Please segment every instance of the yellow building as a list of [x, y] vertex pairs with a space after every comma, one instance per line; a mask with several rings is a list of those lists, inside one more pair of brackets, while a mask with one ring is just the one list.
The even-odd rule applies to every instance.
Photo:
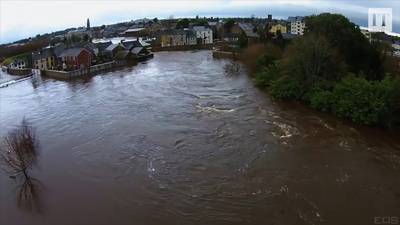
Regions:
[[282, 33], [287, 33], [287, 27], [285, 25], [279, 24], [275, 24], [271, 25], [271, 26], [269, 30], [269, 32], [275, 35], [276, 35], [279, 30]]

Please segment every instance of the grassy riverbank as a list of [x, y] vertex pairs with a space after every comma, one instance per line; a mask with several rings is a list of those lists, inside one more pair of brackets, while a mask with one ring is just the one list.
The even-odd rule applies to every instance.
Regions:
[[318, 110], [330, 112], [341, 118], [347, 118], [356, 123], [375, 126], [394, 127], [400, 127], [400, 76], [391, 58], [384, 53], [387, 49], [384, 43], [379, 41], [369, 41], [352, 22], [343, 16], [335, 14], [322, 14], [307, 18], [307, 29], [306, 34], [288, 43], [278, 44], [270, 42], [260, 47], [251, 46], [243, 52], [245, 62], [254, 73], [254, 80], [256, 85], [266, 90], [274, 97], [279, 99], [300, 101]]
[[25, 52], [27, 53], [22, 53], [17, 55], [8, 57], [3, 60], [0, 64], [0, 65], [5, 66], [6, 66], [14, 62], [14, 60], [18, 60], [16, 59], [22, 60], [26, 62], [30, 62], [30, 54], [32, 53], [28, 52]]

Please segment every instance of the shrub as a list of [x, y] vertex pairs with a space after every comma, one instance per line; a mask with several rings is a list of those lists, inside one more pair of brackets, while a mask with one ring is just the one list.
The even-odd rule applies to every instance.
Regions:
[[382, 84], [386, 86], [389, 90], [388, 96], [387, 99], [387, 111], [383, 113], [383, 114], [381, 118], [381, 122], [384, 126], [389, 127], [400, 127], [400, 78], [392, 78], [388, 77], [390, 78], [385, 78], [382, 82]]
[[267, 68], [264, 68], [264, 70], [255, 74], [255, 76], [254, 80], [256, 85], [262, 88], [264, 88], [270, 86], [273, 81], [280, 77], [280, 73], [279, 69], [275, 66], [271, 66]]
[[344, 79], [335, 86], [333, 92], [334, 100], [333, 109], [334, 113], [340, 117], [349, 118], [356, 123], [367, 124], [369, 125], [374, 124], [378, 124], [382, 115], [387, 112], [387, 101], [390, 91], [390, 86], [383, 82], [369, 81], [363, 78], [358, 78], [353, 76], [349, 76]]
[[323, 111], [331, 111], [332, 106], [334, 102], [334, 97], [331, 91], [320, 90], [312, 93], [310, 97], [310, 106], [313, 108]]
[[271, 93], [275, 98], [282, 99], [298, 99], [302, 92], [301, 87], [301, 85], [299, 81], [293, 78], [287, 76], [283, 76], [278, 79], [271, 82]]

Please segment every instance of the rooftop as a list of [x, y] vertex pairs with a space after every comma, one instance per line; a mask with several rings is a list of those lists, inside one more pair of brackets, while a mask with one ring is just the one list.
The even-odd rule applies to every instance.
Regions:
[[85, 50], [87, 51], [86, 49], [82, 48], [69, 48], [71, 49], [67, 49], [61, 53], [59, 57], [64, 57], [69, 56], [74, 57], [78, 56], [81, 52]]
[[254, 37], [256, 38], [260, 36], [258, 34], [254, 32], [254, 26], [252, 24], [248, 23], [240, 23], [238, 24], [240, 28], [244, 31], [247, 37]]
[[288, 21], [291, 22], [297, 22], [298, 21], [303, 22], [304, 21], [304, 17], [300, 16], [293, 16], [295, 17], [291, 16], [289, 18], [288, 16]]

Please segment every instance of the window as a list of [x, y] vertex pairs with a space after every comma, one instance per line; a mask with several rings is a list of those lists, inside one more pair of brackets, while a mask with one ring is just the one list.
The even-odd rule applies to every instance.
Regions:
[[376, 14], [373, 14], [373, 19], [372, 23], [374, 23], [371, 25], [376, 26]]
[[386, 18], [384, 13], [382, 16], [382, 26], [386, 26], [385, 20]]

